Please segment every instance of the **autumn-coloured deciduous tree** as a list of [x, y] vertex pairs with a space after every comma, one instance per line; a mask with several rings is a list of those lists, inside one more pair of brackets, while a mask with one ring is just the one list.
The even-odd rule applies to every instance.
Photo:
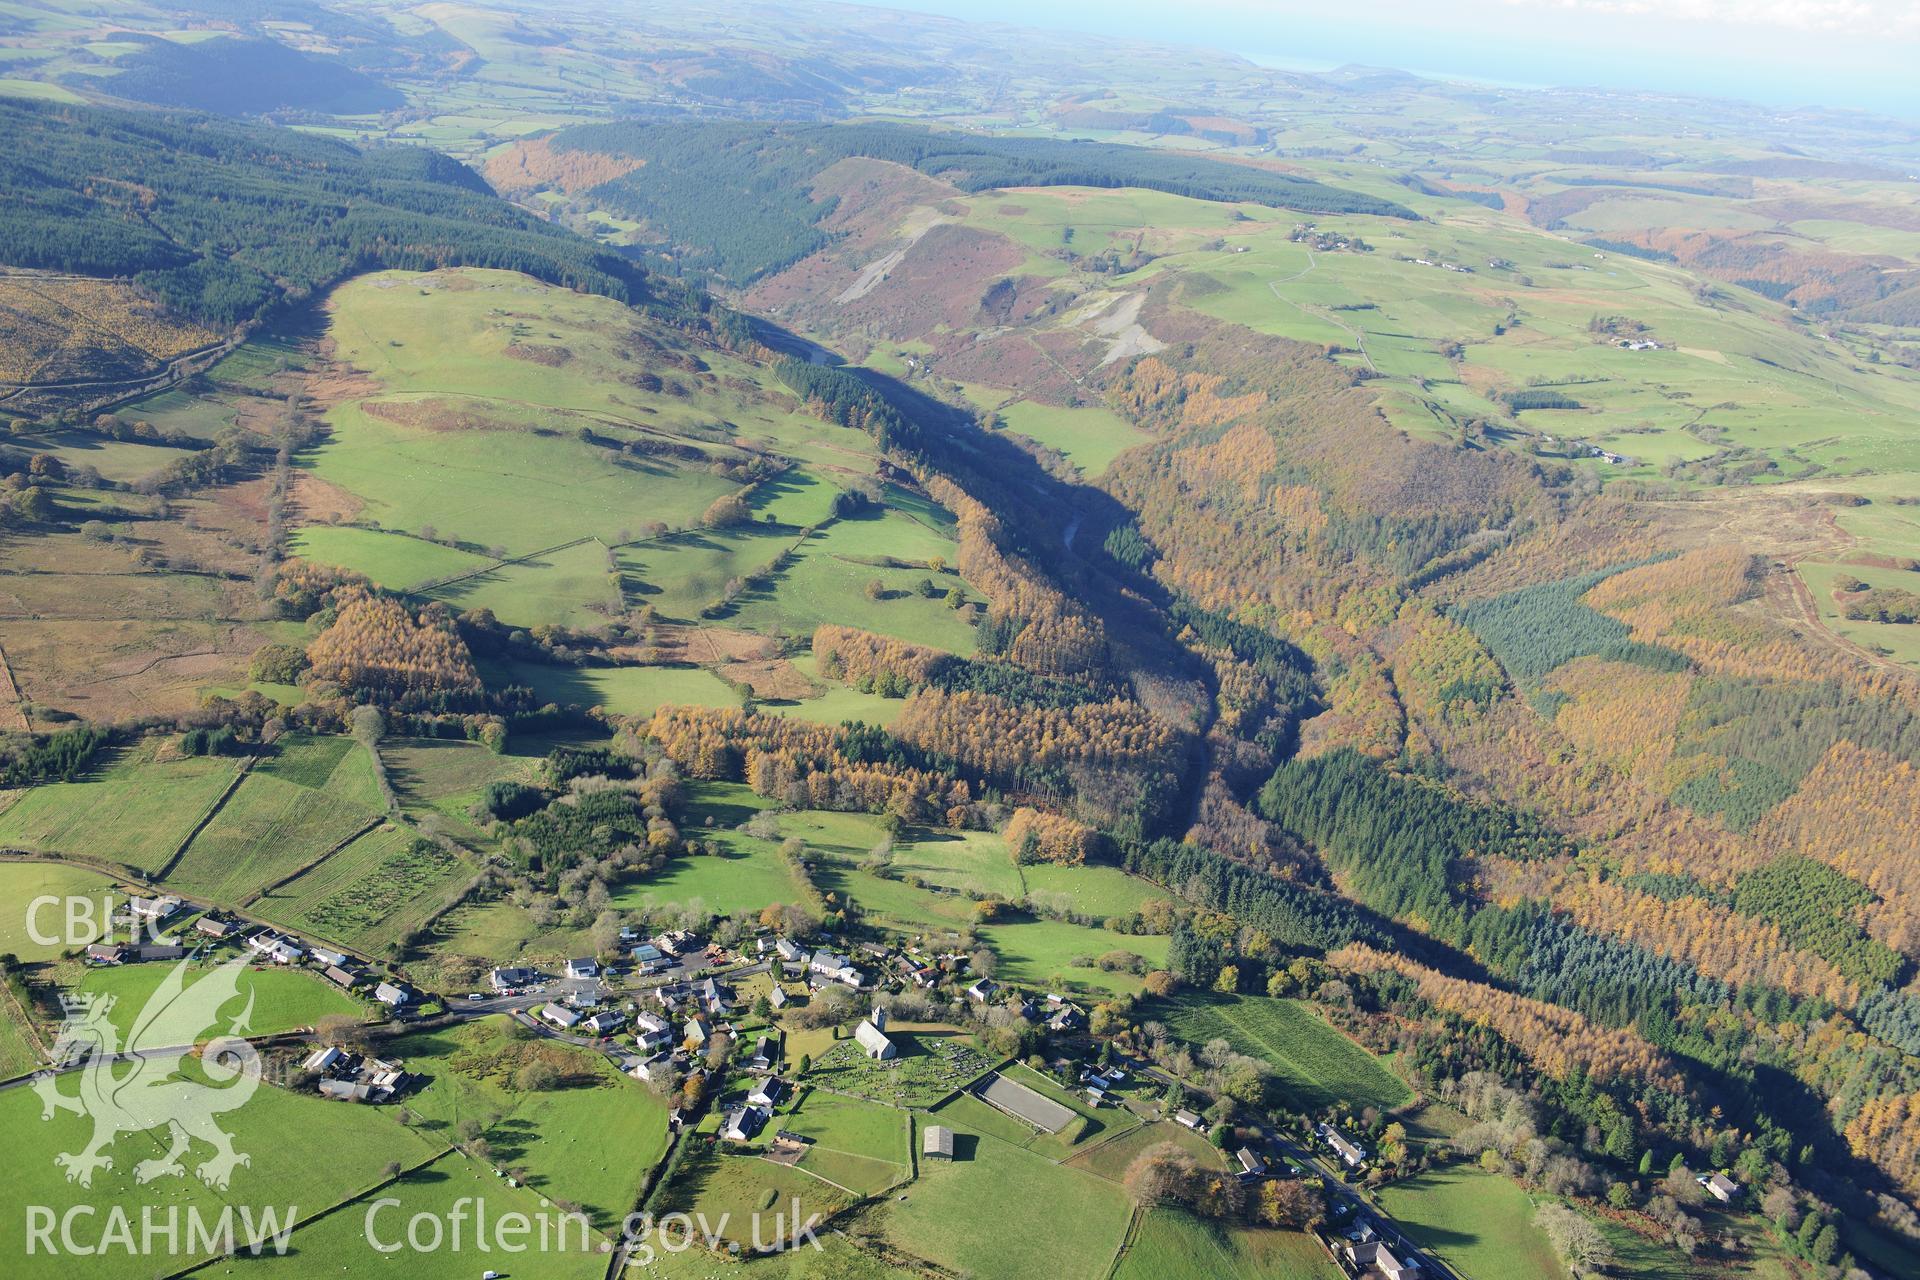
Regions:
[[1022, 806], [1015, 810], [1003, 834], [1014, 860], [1025, 863], [1042, 862], [1076, 865], [1084, 864], [1095, 850], [1098, 836], [1094, 829], [1071, 819]]

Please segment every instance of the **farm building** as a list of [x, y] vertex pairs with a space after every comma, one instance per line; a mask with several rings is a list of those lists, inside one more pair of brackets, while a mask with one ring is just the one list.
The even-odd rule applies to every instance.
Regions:
[[1740, 1184], [1728, 1178], [1724, 1174], [1716, 1172], [1710, 1176], [1703, 1176], [1696, 1179], [1703, 1188], [1716, 1199], [1724, 1203], [1731, 1203], [1739, 1197], [1742, 1191]]
[[946, 1126], [932, 1125], [925, 1129], [923, 1135], [923, 1158], [952, 1160], [954, 1156], [954, 1131]]

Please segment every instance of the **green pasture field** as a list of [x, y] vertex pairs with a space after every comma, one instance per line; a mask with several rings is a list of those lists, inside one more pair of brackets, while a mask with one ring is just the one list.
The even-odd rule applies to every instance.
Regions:
[[43, 1064], [42, 1056], [21, 1016], [11, 1001], [0, 1003], [0, 1081], [28, 1074]]
[[1149, 1149], [1170, 1143], [1206, 1167], [1225, 1168], [1225, 1156], [1202, 1135], [1172, 1121], [1166, 1120], [1144, 1124], [1089, 1146], [1085, 1146], [1070, 1159], [1073, 1166], [1116, 1182], [1121, 1182], [1132, 1163]]
[[1290, 1280], [1339, 1280], [1344, 1275], [1316, 1239], [1304, 1233], [1264, 1230], [1218, 1224], [1174, 1207], [1161, 1206], [1146, 1210], [1113, 1275], [1113, 1280], [1261, 1280], [1265, 1277], [1283, 1276]]
[[1283, 1086], [1302, 1109], [1316, 1110], [1344, 1102], [1357, 1109], [1369, 1105], [1386, 1111], [1411, 1099], [1408, 1086], [1366, 1051], [1298, 1001], [1261, 997], [1193, 993], [1173, 998], [1156, 1007], [1156, 1012], [1180, 1038], [1200, 1046], [1215, 1038], [1226, 1038], [1236, 1051], [1264, 1060], [1274, 1067]]
[[170, 857], [232, 780], [237, 764], [232, 759], [201, 757], [164, 761], [154, 759], [160, 743], [151, 740], [127, 751], [87, 781], [42, 784], [28, 791], [0, 815], [0, 843], [14, 848], [119, 864], [149, 871], [156, 870]]
[[751, 524], [723, 530], [691, 529], [618, 549], [625, 594], [636, 604], [650, 604], [663, 619], [698, 623], [705, 609], [722, 601], [727, 584], [764, 570], [797, 540], [795, 529], [782, 525]]
[[775, 1234], [773, 1216], [784, 1213], [787, 1232], [792, 1230], [793, 1203], [798, 1199], [802, 1223], [815, 1214], [828, 1218], [857, 1199], [810, 1175], [755, 1156], [711, 1153], [697, 1150], [683, 1159], [659, 1203], [658, 1216], [674, 1213], [692, 1214], [697, 1225], [703, 1218], [721, 1238], [751, 1246], [756, 1215], [765, 1214], [761, 1221], [763, 1243]]
[[[50, 432], [34, 441], [35, 452], [46, 452], [58, 457], [68, 468], [91, 467], [107, 480], [124, 484], [131, 484], [190, 454], [191, 450], [155, 443], [116, 440], [82, 431]], [[202, 432], [219, 425], [202, 423], [196, 428]], [[144, 418], [146, 414], [140, 411], [136, 416]]]
[[629, 908], [646, 901], [683, 903], [700, 900], [712, 911], [724, 914], [799, 899], [799, 888], [778, 852], [776, 842], [754, 837], [734, 829], [773, 803], [738, 783], [694, 782], [688, 785], [683, 834], [717, 845], [723, 852], [710, 855], [689, 855], [670, 860], [664, 873], [626, 884], [616, 891], [614, 904], [617, 909]]
[[1512, 1180], [1466, 1164], [1456, 1164], [1381, 1187], [1377, 1196], [1382, 1207], [1412, 1239], [1472, 1280], [1565, 1280], [1567, 1273], [1542, 1231], [1533, 1224], [1536, 1200]]
[[370, 755], [355, 739], [345, 736], [311, 737], [304, 735], [287, 735], [275, 742], [274, 753], [255, 765], [253, 775], [278, 778], [324, 792], [328, 797], [379, 812], [386, 807]]
[[472, 875], [472, 869], [437, 843], [415, 849], [416, 833], [404, 827], [384, 826], [360, 836], [319, 864], [250, 904], [250, 911], [333, 942], [377, 955], [423, 922], [455, 888]]
[[[1132, 1209], [1123, 1190], [1114, 1184], [1001, 1141], [955, 1126], [956, 1158], [951, 1161], [922, 1161], [919, 1176], [903, 1199], [888, 1202], [882, 1222], [887, 1238], [898, 1248], [955, 1272], [983, 1276], [1044, 1276], [1062, 1280], [1100, 1280], [1105, 1277], [1125, 1234]], [[1045, 1230], [982, 1230], [981, 1223], [1034, 1223], [1043, 1218]]]
[[527, 781], [532, 778], [536, 762], [516, 754], [497, 754], [478, 743], [454, 739], [385, 739], [380, 748], [388, 776], [409, 815], [420, 821], [439, 825], [463, 839], [486, 841], [468, 812], [481, 799], [487, 785], [496, 781]]
[[[28, 963], [54, 959], [66, 950], [95, 941], [110, 923], [113, 905], [126, 898], [105, 875], [80, 866], [47, 862], [0, 861], [0, 916], [0, 950]], [[81, 927], [69, 938], [65, 899], [85, 898], [93, 902], [92, 928]], [[28, 916], [35, 899], [52, 898], [61, 901], [41, 908], [33, 919]], [[50, 945], [33, 941], [32, 932], [58, 940]], [[76, 925], [85, 926], [86, 920], [76, 920]]]
[[1075, 866], [1035, 863], [1019, 867], [1027, 901], [1052, 908], [1068, 910], [1078, 914], [1106, 917], [1132, 915], [1145, 901], [1169, 896], [1151, 882], [1130, 875], [1116, 867], [1095, 865]]
[[991, 894], [1012, 900], [1021, 897], [1021, 869], [1014, 864], [1002, 838], [991, 832], [912, 828], [896, 843], [891, 865], [896, 875], [917, 877], [932, 884], [971, 893]]
[[489, 966], [531, 962], [556, 963], [592, 950], [588, 930], [562, 926], [543, 929], [535, 924], [527, 912], [505, 900], [461, 905], [437, 922], [432, 951], [435, 955], [471, 957]]
[[378, 817], [376, 812], [279, 778], [262, 775], [248, 777], [210, 822], [196, 836], [165, 881], [181, 891], [227, 904], [239, 903], [350, 838]]
[[[861, 722], [884, 728], [892, 724], [904, 709], [905, 701], [901, 698], [888, 698], [840, 684], [829, 684], [819, 696], [799, 701], [761, 701], [758, 708], [765, 713], [793, 717], [829, 726], [837, 726], [850, 722]], [[797, 666], [812, 659], [794, 660]]]
[[[431, 525], [437, 533], [485, 547], [500, 546], [512, 556], [530, 556], [585, 536], [615, 541], [619, 531], [655, 518], [677, 526], [692, 523], [712, 500], [735, 487], [718, 476], [655, 462], [616, 467], [606, 451], [569, 436], [508, 428], [437, 432], [409, 427], [371, 416], [355, 401], [331, 410], [331, 436], [301, 458], [319, 477], [353, 492], [367, 504], [359, 519], [417, 533]], [[456, 600], [463, 608], [484, 597], [475, 592]]]
[[[846, 1236], [831, 1233], [820, 1237], [820, 1250], [810, 1247], [738, 1261], [724, 1258], [699, 1246], [677, 1251], [654, 1242], [651, 1256], [630, 1261], [628, 1274], [647, 1280], [923, 1280], [922, 1270], [894, 1267], [851, 1244]], [[679, 1244], [682, 1237], [674, 1235], [673, 1242]]]
[[499, 688], [509, 684], [528, 686], [542, 702], [598, 706], [619, 715], [644, 716], [665, 705], [739, 707], [740, 694], [706, 668], [686, 666], [563, 667], [519, 661], [487, 665], [483, 672], [489, 684]]
[[443, 601], [458, 611], [488, 609], [503, 623], [524, 628], [550, 622], [585, 628], [601, 626], [622, 612], [624, 604], [608, 566], [607, 551], [602, 543], [591, 540], [526, 556], [425, 591], [425, 597]]
[[[364, 1015], [366, 1007], [309, 970], [277, 966], [249, 966], [239, 971], [238, 994], [220, 1013], [223, 1020], [237, 1017], [251, 998], [253, 1007], [246, 1028], [253, 1035], [271, 1034], [312, 1025], [328, 1015]], [[77, 989], [84, 994], [113, 997], [116, 1002], [110, 1016], [124, 1042], [143, 1008], [179, 962], [148, 962], [86, 969]], [[203, 962], [188, 968], [185, 987], [188, 992], [211, 971]], [[202, 1039], [227, 1032], [226, 1020], [214, 1027], [190, 1033]]]
[[812, 527], [832, 517], [834, 502], [841, 489], [809, 468], [801, 467], [789, 471], [758, 486], [750, 502], [757, 520], [771, 516], [777, 525], [797, 528]]
[[962, 926], [974, 921], [974, 904], [963, 896], [938, 894], [837, 862], [825, 862], [814, 867], [811, 877], [823, 892], [830, 891], [853, 900], [868, 919], [908, 932]]
[[479, 572], [494, 562], [481, 555], [402, 534], [347, 525], [312, 524], [297, 531], [290, 540], [293, 554], [317, 563], [338, 566], [364, 574], [375, 583], [396, 591], [456, 574]]
[[1861, 565], [1803, 562], [1795, 566], [1810, 594], [1824, 624], [1837, 634], [1860, 645], [1907, 663], [1920, 663], [1920, 624], [1886, 623], [1845, 618], [1833, 595], [1835, 580], [1842, 574], [1863, 581], [1873, 588], [1920, 591], [1920, 573]]
[[708, 836], [726, 850], [721, 854], [684, 856], [670, 860], [664, 872], [623, 885], [613, 893], [614, 909], [630, 909], [645, 903], [702, 903], [711, 911], [722, 914], [758, 909], [774, 902], [798, 902], [801, 892], [773, 844], [737, 833], [727, 832]]
[[[190, 1262], [184, 1230], [186, 1206], [196, 1206], [206, 1222], [216, 1221], [223, 1205], [243, 1205], [303, 1220], [365, 1193], [387, 1180], [383, 1168], [391, 1161], [408, 1168], [431, 1159], [440, 1144], [397, 1123], [394, 1109], [342, 1105], [263, 1084], [240, 1106], [215, 1119], [252, 1163], [234, 1170], [225, 1192], [209, 1189], [193, 1171], [213, 1153], [197, 1141], [184, 1156], [185, 1175], [138, 1185], [133, 1172], [140, 1161], [161, 1156], [169, 1146], [165, 1129], [120, 1134], [109, 1151], [114, 1167], [96, 1172], [90, 1189], [68, 1182], [54, 1156], [83, 1149], [93, 1131], [93, 1119], [61, 1111], [43, 1123], [39, 1097], [25, 1088], [0, 1095], [0, 1130], [11, 1137], [14, 1157], [0, 1174], [0, 1194], [9, 1203], [47, 1205], [58, 1215], [75, 1205], [97, 1206], [94, 1218], [77, 1220], [97, 1234], [105, 1228], [105, 1205], [121, 1205], [131, 1212], [137, 1233], [141, 1206], [182, 1209], [181, 1257], [168, 1261], [110, 1248], [87, 1260], [86, 1273], [107, 1280], [144, 1280]], [[8, 1214], [0, 1224], [0, 1254], [9, 1258], [13, 1276], [66, 1280], [75, 1273], [74, 1259], [64, 1254], [28, 1253], [24, 1217]], [[183, 1059], [175, 1069], [197, 1078], [197, 1064]], [[166, 1076], [168, 1063], [154, 1062], [155, 1079]], [[332, 1259], [328, 1274], [338, 1274], [339, 1259]]]
[[1056, 407], [1032, 401], [1018, 401], [998, 410], [1009, 431], [1024, 435], [1067, 456], [1081, 470], [1091, 476], [1101, 475], [1119, 454], [1153, 439], [1151, 435], [1105, 407]]
[[[949, 569], [936, 573], [923, 566], [935, 556], [951, 567], [958, 550], [954, 542], [900, 511], [890, 510], [879, 516], [841, 520], [801, 542], [794, 563], [779, 573], [770, 584], [746, 589], [723, 620], [729, 625], [766, 634], [810, 635], [821, 622], [850, 626], [965, 655], [974, 649], [973, 630], [942, 596], [956, 587], [977, 603], [981, 597]], [[914, 587], [929, 578], [941, 594], [928, 600], [915, 593]], [[883, 597], [871, 600], [866, 593], [869, 582], [881, 582]], [[889, 560], [914, 567], [889, 567]]]
[[[666, 1105], [641, 1084], [623, 1075], [598, 1052], [547, 1041], [519, 1040], [503, 1018], [491, 1019], [405, 1038], [394, 1046], [410, 1068], [431, 1077], [408, 1104], [440, 1133], [450, 1137], [463, 1121], [479, 1121], [497, 1166], [526, 1168], [529, 1185], [542, 1194], [580, 1205], [600, 1228], [614, 1228], [631, 1207], [646, 1172], [664, 1156], [667, 1138]], [[588, 1083], [539, 1091], [522, 1090], [514, 1082], [518, 1051], [532, 1047], [569, 1056]]]
[[907, 1113], [893, 1107], [803, 1086], [804, 1093], [782, 1125], [815, 1140], [816, 1144], [898, 1164], [911, 1163]]
[[[535, 1190], [511, 1187], [478, 1162], [452, 1150], [439, 1158], [295, 1231], [287, 1255], [247, 1261], [237, 1272], [259, 1272], [276, 1280], [317, 1280], [321, 1277], [404, 1276], [409, 1280], [469, 1280], [483, 1269], [497, 1269], [520, 1280], [599, 1280], [608, 1265], [601, 1234], [590, 1233], [583, 1249], [578, 1225], [568, 1225], [563, 1243], [555, 1209]], [[489, 1245], [506, 1240], [526, 1246], [522, 1253], [480, 1252], [475, 1237], [475, 1206], [467, 1203], [459, 1249], [454, 1249], [448, 1224], [458, 1202], [468, 1198], [484, 1203]], [[449, 1232], [440, 1248], [415, 1250], [406, 1243], [409, 1220], [420, 1214], [432, 1215]], [[537, 1223], [543, 1213], [552, 1222], [547, 1247], [542, 1247], [538, 1226], [524, 1236], [497, 1236], [493, 1230], [504, 1216], [518, 1213]], [[369, 1223], [374, 1237], [382, 1245], [399, 1244], [401, 1248], [389, 1254], [375, 1249], [368, 1239]], [[430, 1229], [422, 1227], [421, 1241], [431, 1243]], [[399, 1203], [376, 1206], [378, 1201], [390, 1198]], [[225, 1274], [218, 1266], [203, 1274]]]
[[1142, 988], [1143, 976], [1124, 972], [1106, 972], [1080, 960], [1091, 961], [1110, 951], [1129, 951], [1146, 959], [1150, 968], [1165, 968], [1169, 939], [1165, 936], [1129, 935], [1052, 920], [1039, 920], [983, 926], [979, 933], [1000, 959], [999, 976], [1006, 981], [1044, 987], [1058, 985], [1108, 992], [1138, 993]]

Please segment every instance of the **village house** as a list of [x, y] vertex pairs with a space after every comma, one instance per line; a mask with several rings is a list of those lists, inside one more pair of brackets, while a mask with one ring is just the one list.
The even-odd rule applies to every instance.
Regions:
[[807, 950], [788, 938], [779, 938], [774, 945], [775, 952], [782, 962], [806, 966], [811, 958]]
[[570, 1030], [580, 1022], [581, 1016], [578, 1012], [557, 1003], [548, 1003], [540, 1010], [540, 1016], [551, 1025], [562, 1030]]
[[981, 978], [967, 988], [967, 995], [972, 999], [979, 1002], [987, 1002], [999, 989], [998, 984], [989, 979]]
[[223, 940], [233, 932], [235, 927], [232, 923], [209, 915], [203, 915], [194, 922], [194, 928], [197, 932], [214, 940]]
[[1175, 1112], [1174, 1118], [1176, 1122], [1196, 1132], [1203, 1129], [1203, 1119], [1199, 1114], [1185, 1109], [1180, 1109]]
[[410, 991], [402, 986], [382, 981], [375, 987], [374, 998], [378, 1001], [396, 1009], [410, 1002], [412, 998]]
[[178, 913], [184, 905], [182, 899], [173, 895], [165, 895], [154, 898], [134, 897], [129, 898], [127, 913], [133, 923], [156, 926]]
[[760, 1082], [748, 1096], [748, 1101], [757, 1106], [769, 1109], [777, 1105], [787, 1092], [787, 1084], [777, 1076], [769, 1076]]
[[1421, 1269], [1418, 1263], [1404, 1259], [1392, 1251], [1385, 1242], [1376, 1239], [1345, 1246], [1346, 1257], [1361, 1276], [1383, 1276], [1387, 1280], [1410, 1280], [1418, 1275]]
[[1364, 1162], [1367, 1154], [1330, 1125], [1323, 1122], [1317, 1126], [1316, 1132], [1329, 1149], [1333, 1151], [1348, 1169], [1358, 1169]]
[[702, 1017], [694, 1017], [685, 1024], [681, 1043], [693, 1046], [704, 1046], [710, 1037], [711, 1031], [706, 1019]]
[[489, 975], [489, 984], [495, 992], [504, 993], [527, 985], [537, 978], [537, 973], [530, 968], [516, 967], [494, 968]]
[[582, 1025], [586, 1031], [598, 1036], [606, 1035], [617, 1029], [625, 1023], [625, 1015], [616, 1010], [603, 1010], [585, 1019]]
[[764, 1126], [768, 1117], [767, 1113], [757, 1106], [742, 1106], [728, 1111], [720, 1135], [729, 1140], [743, 1142], [751, 1140]]
[[267, 932], [261, 932], [248, 937], [245, 944], [263, 959], [269, 960], [275, 963], [292, 965], [299, 962], [305, 953], [302, 948], [289, 938], [279, 937]]
[[570, 979], [587, 979], [596, 977], [599, 973], [599, 966], [595, 959], [588, 957], [567, 960], [565, 967], [565, 976]]
[[1235, 1154], [1240, 1170], [1238, 1177], [1242, 1183], [1253, 1181], [1265, 1176], [1268, 1171], [1267, 1166], [1261, 1156], [1250, 1148], [1242, 1146]]
[[347, 967], [352, 961], [348, 954], [318, 946], [310, 945], [306, 948], [308, 956], [321, 967]]
[[666, 1018], [647, 1012], [641, 1012], [634, 1016], [634, 1033], [636, 1041], [644, 1048], [649, 1049], [657, 1048], [669, 1042], [672, 1038], [671, 1025]]

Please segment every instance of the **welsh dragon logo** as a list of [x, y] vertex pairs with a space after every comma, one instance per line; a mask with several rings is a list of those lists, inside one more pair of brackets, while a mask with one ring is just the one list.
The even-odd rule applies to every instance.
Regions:
[[[95, 1170], [114, 1168], [106, 1151], [121, 1134], [142, 1133], [164, 1127], [170, 1131], [170, 1147], [162, 1156], [138, 1162], [133, 1171], [138, 1183], [185, 1174], [181, 1159], [196, 1139], [213, 1149], [213, 1156], [193, 1170], [207, 1186], [226, 1190], [234, 1168], [250, 1164], [250, 1158], [234, 1149], [232, 1137], [214, 1122], [217, 1114], [243, 1106], [258, 1086], [262, 1066], [256, 1048], [243, 1037], [253, 1006], [252, 996], [223, 1034], [203, 1039], [219, 1022], [221, 1009], [239, 996], [238, 978], [247, 961], [239, 957], [187, 985], [184, 960], [168, 974], [131, 1023], [124, 1047], [112, 1015], [116, 1001], [110, 997], [93, 998], [74, 1008], [52, 1051], [54, 1068], [37, 1074], [33, 1086], [43, 1103], [42, 1121], [52, 1120], [58, 1110], [93, 1119], [93, 1136], [82, 1150], [57, 1154], [55, 1160], [70, 1181], [90, 1188]], [[198, 1045], [198, 1079], [183, 1076], [180, 1070]], [[78, 1077], [77, 1095], [62, 1094], [57, 1083], [70, 1074]]]

